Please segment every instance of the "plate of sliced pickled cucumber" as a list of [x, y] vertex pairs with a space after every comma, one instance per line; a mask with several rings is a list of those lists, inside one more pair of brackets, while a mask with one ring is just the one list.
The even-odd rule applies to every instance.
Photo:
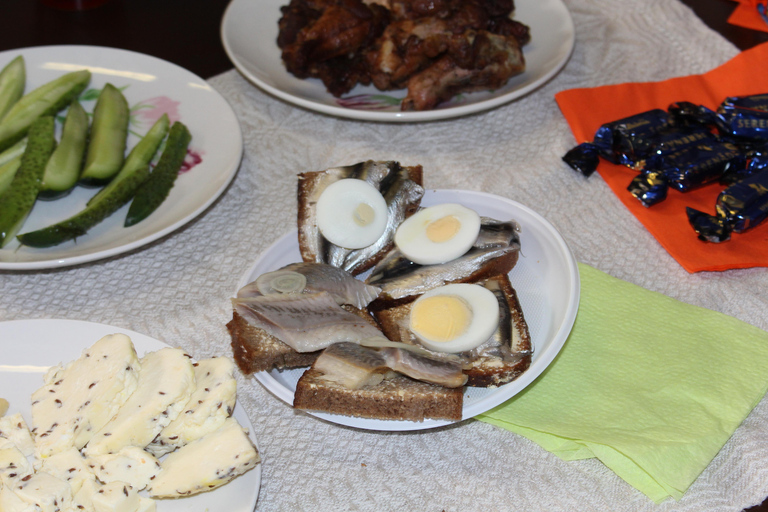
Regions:
[[242, 155], [242, 132], [234, 112], [224, 98], [202, 79], [180, 67], [157, 58], [125, 50], [88, 46], [45, 46], [0, 52], [0, 269], [36, 269], [60, 267], [84, 263], [125, 253], [161, 238], [198, 216], [223, 193], [238, 169]]
[[196, 358], [191, 354], [140, 333], [108, 325], [72, 320], [38, 319], [0, 322], [0, 338], [4, 356], [0, 369], [0, 510], [44, 510], [74, 510], [123, 510], [129, 512], [221, 511], [252, 512], [256, 506], [261, 482], [262, 460], [251, 422], [238, 400], [234, 361], [226, 357]]

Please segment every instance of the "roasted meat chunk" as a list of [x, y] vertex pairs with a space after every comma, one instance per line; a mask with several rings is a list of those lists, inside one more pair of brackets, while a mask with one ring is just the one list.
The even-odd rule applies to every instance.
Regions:
[[389, 21], [389, 11], [378, 5], [367, 6], [360, 0], [292, 0], [289, 5], [281, 8], [282, 16], [279, 22], [278, 46], [282, 49], [282, 58], [289, 72], [300, 78], [320, 78], [331, 93], [337, 96], [349, 91], [359, 82], [365, 84], [370, 83], [363, 60], [363, 52], [380, 34]]
[[278, 41], [287, 70], [299, 78], [313, 77], [321, 79], [330, 93], [340, 97], [358, 84], [371, 84], [383, 91], [407, 88], [408, 92], [401, 104], [402, 110], [424, 110], [432, 108], [460, 93], [492, 89], [503, 86], [511, 77], [524, 71], [525, 63], [522, 47], [530, 41], [529, 27], [511, 18], [514, 8], [513, 0], [367, 0], [367, 4], [359, 0], [293, 0], [282, 11]]

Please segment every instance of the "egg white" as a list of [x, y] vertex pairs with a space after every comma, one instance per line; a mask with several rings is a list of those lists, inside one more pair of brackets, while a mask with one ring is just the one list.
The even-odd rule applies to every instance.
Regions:
[[493, 292], [478, 284], [457, 283], [447, 285], [428, 291], [415, 301], [412, 308], [420, 301], [439, 295], [451, 295], [459, 297], [464, 300], [471, 310], [471, 318], [467, 327], [464, 331], [452, 339], [447, 341], [432, 340], [413, 328], [413, 318], [409, 318], [409, 328], [423, 346], [431, 350], [448, 353], [457, 353], [471, 350], [481, 345], [491, 337], [499, 325], [499, 303]]
[[[351, 178], [337, 181], [327, 187], [321, 194], [316, 204], [316, 223], [321, 234], [331, 243], [347, 249], [360, 249], [375, 243], [385, 232], [388, 220], [388, 210], [386, 201], [378, 189], [363, 180]], [[370, 208], [367, 212], [373, 216], [368, 223], [363, 225], [355, 220], [356, 210], [361, 205]]]
[[[475, 242], [480, 230], [480, 216], [473, 210], [455, 203], [444, 203], [422, 209], [401, 223], [396, 232], [394, 240], [396, 245], [406, 258], [416, 263], [424, 265], [445, 263], [461, 256], [467, 252]], [[428, 226], [436, 221], [452, 215], [460, 224], [458, 231], [450, 239], [440, 242], [436, 242], [430, 239], [427, 233]]]

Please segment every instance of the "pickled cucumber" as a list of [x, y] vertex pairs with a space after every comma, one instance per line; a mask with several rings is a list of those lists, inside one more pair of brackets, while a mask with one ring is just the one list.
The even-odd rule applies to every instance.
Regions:
[[27, 139], [24, 138], [13, 146], [0, 153], [0, 194], [6, 190], [12, 181], [20, 165], [21, 157], [23, 154], [26, 147]]
[[26, 135], [34, 121], [39, 117], [53, 115], [64, 108], [83, 91], [90, 81], [91, 73], [87, 69], [68, 73], [56, 79], [41, 86], [25, 95], [14, 104], [0, 123], [0, 152], [16, 143]]
[[170, 129], [164, 150], [157, 164], [147, 180], [136, 192], [126, 217], [124, 225], [128, 228], [144, 219], [157, 209], [161, 203], [165, 200], [174, 184], [186, 156], [186, 151], [191, 139], [191, 134], [185, 125], [179, 122], [175, 122]]
[[10, 185], [21, 163], [21, 155], [18, 155], [5, 163], [0, 165], [0, 194], [2, 194]]
[[64, 122], [60, 142], [46, 165], [41, 185], [40, 198], [47, 199], [57, 198], [67, 193], [74, 187], [78, 180], [81, 172], [88, 134], [89, 122], [88, 115], [76, 99], [70, 106]]
[[38, 195], [40, 185], [46, 164], [56, 145], [54, 134], [55, 128], [54, 118], [50, 116], [43, 116], [35, 120], [31, 125], [29, 132], [27, 146], [21, 158], [20, 166], [8, 188], [0, 196], [0, 247], [6, 246], [19, 230], [32, 209]]
[[[170, 124], [169, 117], [164, 113], [154, 124], [130, 152], [119, 172], [113, 179], [113, 182], [122, 180], [126, 176], [138, 169], [150, 164], [162, 142], [168, 132]], [[108, 192], [109, 186], [107, 186], [91, 198], [88, 203], [89, 204], [99, 199], [104, 193]]]
[[120, 181], [98, 200], [87, 206], [84, 210], [65, 220], [42, 229], [22, 234], [17, 237], [23, 245], [42, 248], [54, 246], [67, 241], [72, 240], [84, 235], [94, 226], [102, 221], [128, 202], [135, 193], [136, 189], [149, 177], [149, 165], [137, 170]]
[[93, 114], [90, 136], [84, 168], [80, 177], [82, 183], [88, 185], [104, 185], [118, 173], [125, 159], [125, 153], [128, 133], [129, 113], [128, 103], [120, 90], [108, 83], [104, 87], [99, 95]]
[[22, 97], [26, 83], [26, 72], [24, 60], [22, 56], [18, 56], [3, 68], [0, 72], [0, 121], [18, 100]]

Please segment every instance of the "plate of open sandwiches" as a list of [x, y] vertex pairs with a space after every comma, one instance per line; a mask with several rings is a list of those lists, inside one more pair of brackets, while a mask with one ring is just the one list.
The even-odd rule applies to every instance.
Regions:
[[575, 43], [575, 30], [570, 14], [561, 0], [539, 0], [451, 2], [417, 2], [410, 0], [353, 0], [345, 2], [318, 2], [302, 0], [232, 0], [223, 18], [221, 29], [224, 48], [235, 66], [246, 78], [267, 92], [292, 104], [318, 112], [351, 119], [391, 122], [414, 122], [453, 118], [494, 108], [530, 93], [556, 75], [568, 61]]
[[228, 323], [234, 358], [240, 369], [289, 405], [325, 420], [358, 428], [389, 431], [433, 428], [468, 419], [508, 400], [537, 378], [559, 353], [569, 334], [577, 312], [580, 292], [578, 267], [564, 239], [551, 224], [528, 207], [508, 199], [486, 193], [460, 190], [425, 190], [422, 185], [422, 167], [370, 161], [298, 175], [298, 229], [283, 236], [267, 249], [241, 278], [233, 300], [233, 319]]

